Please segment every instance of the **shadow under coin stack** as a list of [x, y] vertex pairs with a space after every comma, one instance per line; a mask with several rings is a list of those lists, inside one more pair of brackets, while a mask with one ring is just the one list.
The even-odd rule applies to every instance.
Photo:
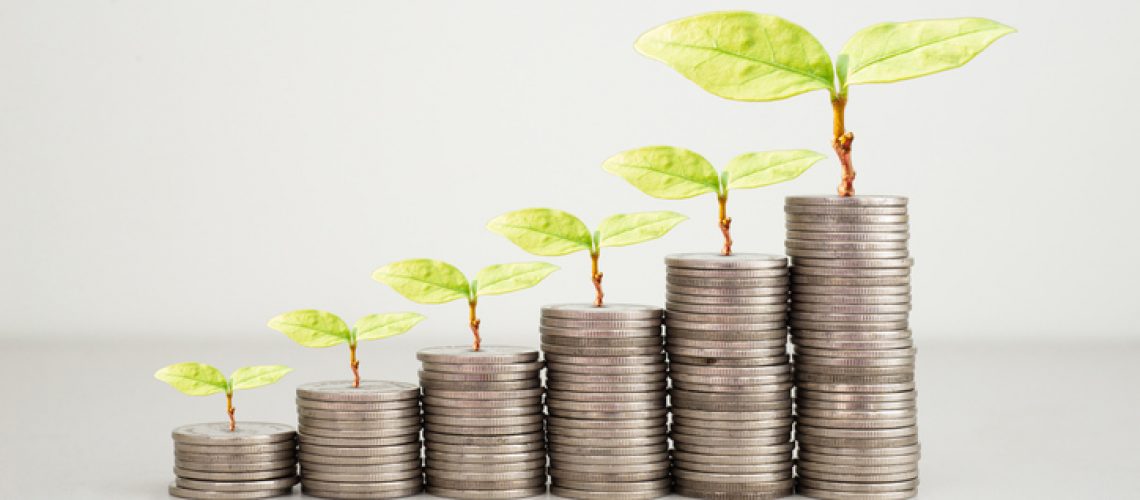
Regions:
[[791, 369], [787, 352], [787, 316], [788, 270], [786, 257], [760, 254], [676, 254], [667, 256], [666, 348], [670, 365], [674, 484], [678, 494], [701, 498], [776, 498], [793, 493]]
[[519, 498], [546, 494], [546, 453], [543, 428], [541, 374], [542, 363], [537, 350], [522, 347], [484, 346], [477, 352], [468, 347], [437, 347], [420, 350], [417, 355], [423, 366], [419, 373], [424, 399], [427, 492], [437, 496], [472, 500]]
[[612, 304], [598, 307], [588, 304], [570, 304], [543, 307], [541, 314], [542, 347], [547, 361], [547, 429], [550, 452], [551, 493], [562, 497], [582, 499], [648, 499], [667, 495], [670, 491], [666, 414], [666, 371], [661, 335], [662, 309], [650, 306]]
[[352, 387], [352, 381], [336, 381], [312, 383], [298, 387], [296, 401], [299, 417], [300, 460], [303, 493], [317, 497], [347, 499], [362, 498], [397, 498], [416, 494], [423, 490], [420, 435], [421, 425], [418, 386], [409, 383], [365, 380], [357, 387]]
[[795, 352], [798, 459], [797, 468], [799, 494], [822, 499], [905, 499], [917, 495], [919, 450], [916, 421], [915, 353], [909, 328], [911, 259], [908, 252], [907, 198], [896, 196], [861, 196], [842, 198], [835, 196], [787, 197], [787, 253], [793, 257], [791, 313], [792, 336]]
[[229, 431], [229, 423], [215, 423], [190, 425], [177, 428], [172, 432], [175, 448], [175, 482], [169, 486], [169, 495], [192, 499], [253, 499], [289, 495], [297, 482], [296, 433], [290, 425], [252, 422], [239, 422], [235, 431]]

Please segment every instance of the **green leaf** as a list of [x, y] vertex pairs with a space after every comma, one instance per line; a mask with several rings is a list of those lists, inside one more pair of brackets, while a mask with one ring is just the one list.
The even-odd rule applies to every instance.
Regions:
[[757, 188], [791, 180], [799, 176], [814, 164], [823, 159], [824, 155], [808, 150], [784, 150], [778, 151], [748, 153], [740, 155], [730, 161], [725, 170], [728, 175], [727, 186], [732, 189], [740, 189]]
[[958, 18], [877, 24], [860, 30], [845, 45], [841, 52], [837, 69], [843, 91], [848, 85], [892, 82], [914, 78], [959, 67], [967, 63], [998, 39], [1017, 30], [995, 21], [981, 18]]
[[355, 323], [356, 336], [358, 341], [377, 340], [402, 334], [408, 331], [417, 324], [426, 318], [422, 315], [410, 312], [374, 314], [363, 317]]
[[590, 249], [591, 237], [587, 226], [578, 218], [564, 211], [546, 208], [530, 208], [507, 213], [495, 218], [486, 225], [488, 229], [507, 238], [524, 250], [535, 255], [548, 256], [559, 256]]
[[350, 341], [351, 333], [348, 327], [340, 317], [332, 313], [318, 310], [297, 310], [282, 314], [273, 318], [268, 322], [268, 326], [285, 334], [300, 345], [319, 348], [334, 346]]
[[830, 58], [818, 40], [802, 27], [779, 17], [749, 12], [714, 12], [672, 21], [643, 34], [635, 43], [636, 49], [643, 54], [666, 64], [709, 92], [725, 98], [744, 101], [769, 101], [783, 99], [810, 91], [823, 89], [833, 93], [833, 70]]
[[479, 296], [503, 294], [532, 287], [538, 284], [550, 274], [559, 269], [557, 266], [543, 262], [527, 262], [523, 263], [502, 264], [489, 266], [479, 271], [476, 280], [480, 284], [477, 292]]
[[232, 389], [237, 390], [251, 389], [271, 384], [277, 381], [293, 369], [282, 365], [261, 365], [259, 366], [251, 366], [240, 368], [231, 374]]
[[651, 196], [666, 199], [683, 199], [706, 193], [718, 191], [718, 179], [716, 170], [707, 160], [698, 154], [686, 149], [667, 146], [651, 146], [626, 151], [613, 156], [604, 162], [603, 167], [606, 171], [621, 177], [637, 188]]
[[601, 222], [598, 230], [600, 234], [599, 246], [608, 247], [614, 247], [630, 245], [659, 238], [663, 236], [678, 224], [688, 218], [678, 213], [670, 211], [657, 211], [615, 215], [608, 217]]
[[445, 262], [428, 259], [411, 259], [390, 264], [375, 270], [372, 276], [375, 280], [388, 285], [408, 299], [416, 302], [428, 304], [439, 304], [461, 299], [467, 299], [469, 294], [469, 285], [466, 278], [460, 270]]
[[170, 365], [159, 370], [154, 374], [155, 378], [164, 382], [187, 395], [198, 396], [204, 396], [227, 391], [228, 387], [225, 376], [216, 368], [206, 364], [191, 362]]

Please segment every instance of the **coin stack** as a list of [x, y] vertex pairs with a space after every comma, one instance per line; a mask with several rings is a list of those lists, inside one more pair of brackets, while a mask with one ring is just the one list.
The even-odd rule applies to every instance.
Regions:
[[420, 350], [417, 355], [423, 366], [419, 373], [424, 405], [427, 492], [437, 496], [472, 500], [519, 498], [546, 494], [546, 450], [543, 427], [541, 375], [542, 364], [537, 350], [522, 347], [484, 346], [476, 352], [469, 347], [437, 347]]
[[195, 424], [177, 428], [172, 433], [175, 446], [175, 468], [176, 479], [169, 487], [169, 495], [192, 499], [249, 499], [266, 498], [290, 494], [297, 481], [296, 433], [292, 427], [280, 424], [249, 422], [239, 422], [234, 431], [230, 431], [228, 423]]
[[662, 309], [651, 306], [612, 304], [596, 307], [589, 303], [546, 306], [541, 311], [542, 346], [547, 362], [547, 431], [550, 450], [551, 493], [562, 497], [582, 499], [647, 499], [667, 495], [670, 491], [666, 404], [666, 369], [661, 336]]
[[411, 383], [364, 380], [355, 388], [350, 380], [310, 383], [298, 387], [296, 401], [299, 417], [300, 462], [303, 492], [308, 495], [329, 498], [395, 498], [417, 494], [423, 490], [420, 434], [421, 424], [418, 386]]
[[820, 499], [904, 499], [917, 495], [919, 449], [916, 421], [916, 394], [914, 382], [915, 351], [909, 328], [911, 259], [908, 250], [907, 198], [896, 196], [799, 196], [786, 198], [787, 252], [792, 258], [791, 324], [796, 378], [797, 441], [799, 445], [797, 467], [799, 493]]
[[703, 498], [775, 498], [791, 494], [793, 489], [791, 369], [787, 352], [787, 315], [788, 269], [786, 257], [761, 254], [676, 254], [667, 256], [666, 349], [669, 355], [675, 490], [682, 495]]

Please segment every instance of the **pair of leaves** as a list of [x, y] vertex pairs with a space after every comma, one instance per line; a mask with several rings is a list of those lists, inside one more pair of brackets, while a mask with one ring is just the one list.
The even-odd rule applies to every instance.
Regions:
[[299, 344], [308, 347], [329, 347], [345, 343], [355, 346], [358, 341], [376, 340], [403, 334], [425, 319], [421, 314], [410, 312], [372, 314], [359, 319], [351, 329], [339, 316], [329, 312], [318, 310], [297, 310], [278, 315], [269, 321], [268, 326], [283, 333]]
[[170, 365], [157, 371], [155, 377], [187, 395], [204, 396], [222, 392], [230, 395], [236, 390], [252, 389], [274, 383], [293, 369], [280, 365], [265, 365], [244, 367], [234, 371], [228, 380], [217, 368], [210, 365], [193, 362], [187, 362]]
[[645, 212], [613, 215], [602, 220], [597, 230], [592, 233], [583, 221], [568, 212], [547, 208], [529, 208], [504, 214], [487, 223], [488, 229], [507, 238], [527, 252], [543, 256], [561, 256], [584, 250], [594, 254], [602, 247], [614, 247], [631, 245], [659, 238], [667, 233], [678, 224], [688, 218], [683, 215], [669, 211]]
[[621, 177], [645, 193], [655, 197], [667, 199], [684, 199], [711, 192], [723, 196], [731, 189], [745, 189], [762, 187], [794, 179], [825, 156], [809, 150], [792, 150], [746, 153], [732, 159], [722, 173], [718, 173], [710, 162], [700, 155], [687, 149], [667, 146], [652, 146], [622, 152], [606, 160], [602, 166], [605, 170]]
[[846, 95], [848, 85], [892, 82], [910, 79], [959, 67], [967, 63], [996, 40], [1015, 31], [1012, 27], [984, 18], [937, 19], [873, 25], [857, 32], [843, 47], [833, 68], [830, 57], [819, 41], [801, 26], [776, 16], [746, 12], [716, 12], [689, 17], [662, 25], [642, 35], [635, 44], [639, 52], [668, 65], [707, 91], [724, 98], [746, 101], [769, 101], [783, 99], [810, 91], [825, 89], [832, 94]]
[[474, 280], [469, 281], [459, 269], [445, 262], [428, 259], [411, 259], [390, 264], [377, 269], [372, 276], [376, 281], [386, 284], [408, 299], [419, 303], [438, 304], [464, 299], [473, 302], [480, 296], [503, 294], [535, 286], [559, 267], [543, 262], [512, 263], [488, 266], [479, 271]]

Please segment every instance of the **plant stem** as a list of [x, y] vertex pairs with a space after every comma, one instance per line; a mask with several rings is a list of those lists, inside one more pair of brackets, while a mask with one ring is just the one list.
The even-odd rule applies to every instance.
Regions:
[[847, 101], [846, 95], [839, 95], [832, 98], [833, 114], [833, 147], [842, 166], [842, 178], [838, 188], [838, 194], [846, 198], [855, 194], [853, 184], [856, 174], [852, 164], [851, 150], [854, 137], [853, 133], [845, 130], [845, 108]]
[[360, 380], [359, 367], [360, 363], [356, 356], [356, 352], [357, 344], [349, 344], [350, 354], [350, 364], [353, 374], [354, 379], [353, 384], [353, 388], [358, 388], [360, 384]]
[[601, 307], [603, 304], [604, 292], [603, 294], [602, 284], [603, 274], [599, 270], [599, 264], [600, 250], [593, 250], [590, 255], [591, 257], [591, 268], [592, 280], [596, 293], [594, 303], [594, 307]]
[[233, 392], [227, 392], [226, 395], [227, 412], [229, 420], [229, 429], [232, 433], [236, 428], [235, 411], [237, 410], [233, 407], [232, 402]]
[[728, 195], [726, 189], [725, 192], [717, 195], [719, 210], [718, 223], [724, 239], [724, 243], [721, 253], [726, 256], [731, 255], [732, 251], [733, 240], [730, 235], [731, 218], [727, 216], [727, 203]]
[[476, 316], [477, 299], [471, 299], [469, 302], [469, 325], [474, 337], [473, 348], [474, 351], [480, 351], [481, 339], [479, 331], [480, 321]]

